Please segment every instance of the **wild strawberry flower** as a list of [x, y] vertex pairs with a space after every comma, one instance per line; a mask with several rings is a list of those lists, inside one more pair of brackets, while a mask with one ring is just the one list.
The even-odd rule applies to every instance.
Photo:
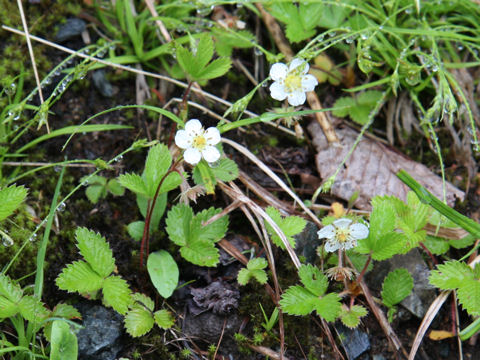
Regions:
[[343, 218], [335, 220], [331, 225], [326, 226], [317, 232], [319, 239], [326, 238], [325, 251], [329, 252], [333, 252], [339, 249], [347, 250], [357, 246], [357, 240], [368, 238], [369, 230], [366, 225], [359, 223], [352, 223], [352, 219]]
[[270, 70], [270, 76], [274, 81], [269, 87], [272, 98], [282, 101], [286, 98], [291, 106], [297, 106], [302, 104], [306, 101], [306, 96], [305, 92], [313, 91], [318, 82], [314, 75], [307, 74], [309, 67], [307, 62], [301, 59], [294, 58], [288, 66], [282, 63], [277, 63], [273, 64]]
[[184, 155], [184, 160], [191, 165], [196, 165], [203, 157], [208, 163], [212, 163], [216, 161], [220, 158], [220, 151], [214, 146], [219, 143], [221, 139], [219, 130], [215, 127], [211, 127], [205, 130], [204, 129], [201, 123], [198, 119], [192, 119], [187, 121], [184, 129], [178, 130], [175, 136], [175, 142], [178, 147], [185, 150]]

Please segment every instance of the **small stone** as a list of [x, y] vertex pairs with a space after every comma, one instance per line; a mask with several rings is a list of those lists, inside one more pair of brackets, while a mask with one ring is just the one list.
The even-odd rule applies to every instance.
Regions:
[[60, 26], [55, 38], [56, 42], [64, 42], [72, 38], [80, 35], [86, 28], [86, 24], [83, 20], [76, 18], [69, 18], [65, 23]]
[[370, 343], [369, 339], [368, 334], [364, 332], [357, 328], [351, 329], [346, 327], [340, 323], [336, 323], [335, 328], [341, 340], [343, 346], [345, 350], [348, 360], [354, 360], [364, 353], [366, 351], [370, 349]]
[[106, 72], [102, 69], [100, 70], [94, 71], [92, 75], [93, 84], [101, 94], [103, 96], [109, 98], [113, 96], [113, 88], [106, 78], [105, 73]]

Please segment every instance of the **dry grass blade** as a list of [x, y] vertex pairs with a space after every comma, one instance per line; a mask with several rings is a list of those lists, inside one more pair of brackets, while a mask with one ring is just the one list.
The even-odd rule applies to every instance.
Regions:
[[322, 225], [318, 218], [315, 215], [303, 202], [278, 176], [259, 159], [245, 147], [233, 141], [223, 137], [221, 141], [231, 146], [241, 153], [253, 162], [273, 180], [286, 192], [294, 199], [311, 219], [314, 222], [319, 226], [322, 227]]
[[155, 21], [162, 35], [165, 39], [166, 42], [171, 42], [171, 37], [163, 23], [159, 18], [159, 15], [156, 10], [152, 2], [152, 0], [145, 0], [145, 2], [149, 10], [153, 17], [157, 18]]
[[[36, 41], [73, 55], [114, 68], [138, 74], [142, 74], [146, 76], [166, 81], [183, 88], [187, 88], [188, 84], [178, 80], [166, 76], [143, 70], [136, 69], [131, 67], [114, 63], [90, 56], [57, 44], [36, 36], [30, 35], [29, 38]], [[191, 87], [191, 91], [223, 105], [230, 108], [233, 104], [230, 102], [196, 87]], [[265, 123], [292, 136], [296, 136], [295, 132], [282, 126], [278, 126], [277, 124], [271, 122]], [[3, 25], [2, 24], [2, 29], [6, 30], [19, 35], [25, 36], [25, 33], [19, 30]], [[258, 117], [259, 115], [248, 110], [243, 112], [250, 117]]]

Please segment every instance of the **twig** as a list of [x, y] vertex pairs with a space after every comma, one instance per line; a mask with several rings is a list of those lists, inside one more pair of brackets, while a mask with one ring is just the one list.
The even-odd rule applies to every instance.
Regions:
[[236, 200], [229, 205], [225, 208], [219, 213], [213, 216], [206, 221], [202, 223], [202, 226], [206, 226], [216, 221], [242, 205], [242, 201]]
[[[273, 16], [268, 13], [260, 3], [256, 3], [256, 6], [261, 13], [264, 21], [267, 27], [279, 49], [285, 56], [288, 62], [294, 57], [294, 53], [290, 45], [286, 39], [281, 28], [276, 21]], [[315, 117], [322, 129], [329, 144], [338, 144], [339, 140], [331, 123], [325, 112], [315, 112]], [[320, 110], [323, 108], [319, 99], [316, 93], [312, 91], [307, 93], [307, 100], [311, 108], [316, 110]]]
[[[142, 70], [135, 69], [131, 67], [110, 62], [78, 52], [36, 36], [30, 35], [29, 38], [57, 49], [76, 56], [111, 67], [155, 78], [169, 82], [180, 87], [187, 88], [188, 84], [178, 80], [162, 75]], [[217, 102], [227, 107], [234, 105], [230, 102], [196, 87], [192, 87], [191, 91]], [[276, 123], [267, 122], [267, 124], [292, 136], [296, 136], [295, 132], [282, 126], [278, 126]], [[12, 32], [19, 35], [25, 36], [25, 33], [19, 30], [3, 25], [2, 24], [2, 29]], [[246, 109], [243, 113], [251, 117], [258, 117], [259, 115]]]
[[[37, 84], [38, 92], [41, 104], [43, 104], [44, 100], [43, 96], [42, 89], [38, 73], [34, 54], [31, 42], [30, 40], [31, 36], [29, 33], [27, 24], [21, 0], [17, 0], [17, 2], [23, 26], [27, 44], [34, 74], [35, 79]], [[49, 125], [47, 119], [45, 122], [48, 134], [50, 132]]]

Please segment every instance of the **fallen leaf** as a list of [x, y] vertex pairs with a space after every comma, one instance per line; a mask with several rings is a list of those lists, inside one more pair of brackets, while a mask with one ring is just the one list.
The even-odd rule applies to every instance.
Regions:
[[[331, 189], [332, 194], [348, 201], [357, 190], [358, 196], [354, 204], [357, 208], [367, 210], [371, 209], [370, 202], [371, 198], [378, 195], [393, 195], [405, 201], [409, 188], [397, 178], [396, 173], [401, 169], [405, 170], [434, 195], [441, 199], [443, 198], [442, 179], [425, 166], [410, 159], [391, 148], [364, 136], [359, 143], [350, 158], [346, 161], [345, 166], [339, 173]], [[308, 128], [313, 138], [313, 143], [317, 151], [316, 160], [317, 169], [322, 179], [327, 179], [334, 174], [336, 170], [351, 148], [358, 134], [355, 130], [345, 127], [335, 129], [340, 141], [340, 146], [329, 145], [320, 127], [317, 122], [312, 122]], [[446, 198], [448, 206], [453, 206], [457, 198], [463, 200], [465, 193], [448, 182], [446, 182]]]
[[442, 330], [433, 330], [428, 334], [429, 339], [437, 341], [442, 340], [456, 336], [452, 333], [453, 332]]

